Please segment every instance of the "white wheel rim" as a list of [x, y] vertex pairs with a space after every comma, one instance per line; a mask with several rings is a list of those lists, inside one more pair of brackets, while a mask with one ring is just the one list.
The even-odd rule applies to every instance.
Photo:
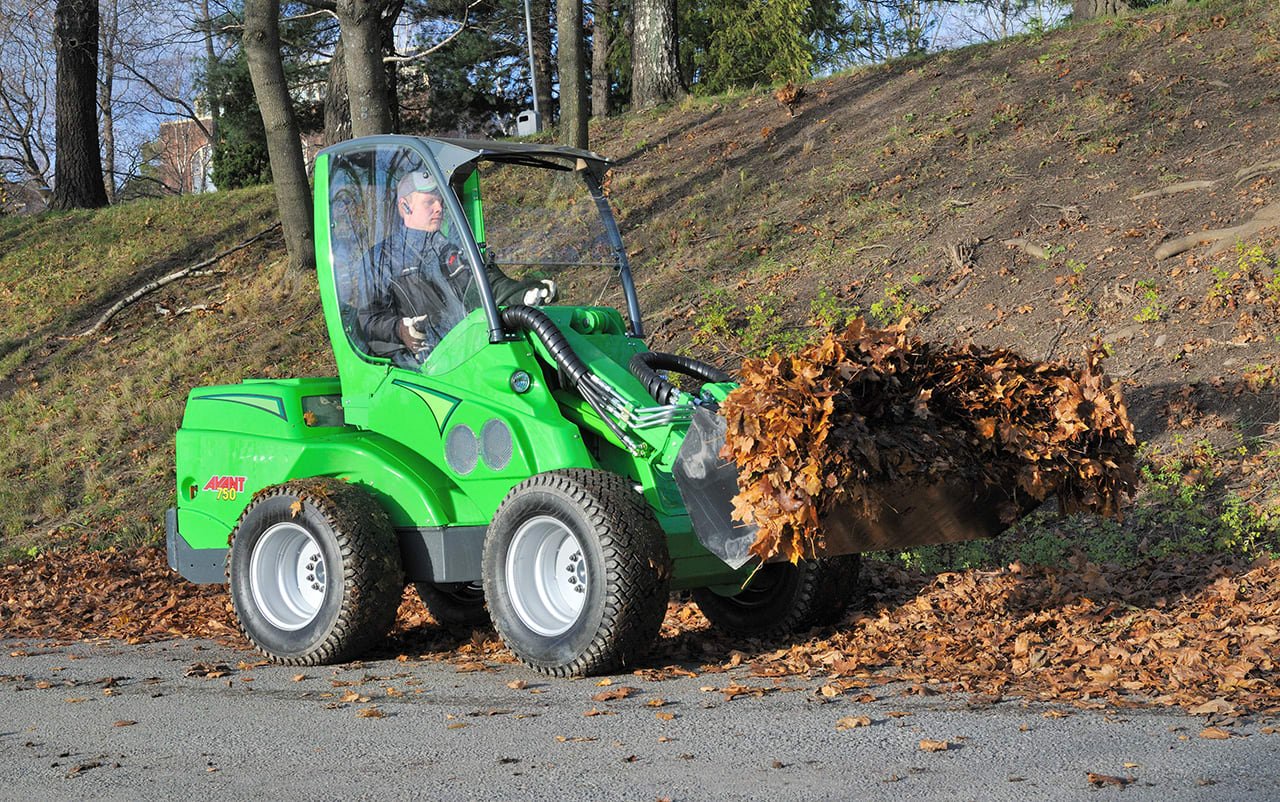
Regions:
[[293, 523], [279, 523], [268, 528], [257, 542], [251, 555], [250, 582], [253, 599], [258, 610], [271, 624], [281, 630], [294, 631], [301, 629], [314, 620], [324, 600], [326, 585], [326, 568], [319, 543], [307, 530]]
[[557, 519], [547, 516], [536, 516], [522, 524], [513, 538], [506, 563], [505, 576], [512, 604], [521, 622], [539, 635], [551, 637], [563, 634], [573, 626], [584, 608], [590, 577], [581, 545], [571, 530]]

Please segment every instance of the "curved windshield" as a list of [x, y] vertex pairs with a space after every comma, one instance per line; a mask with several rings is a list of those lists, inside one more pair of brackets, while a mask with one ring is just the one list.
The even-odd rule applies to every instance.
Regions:
[[[520, 284], [543, 280], [554, 282], [556, 292], [553, 304], [580, 306], [614, 306], [628, 318], [628, 309], [621, 277], [625, 256], [617, 249], [582, 172], [535, 168], [525, 165], [484, 161], [478, 165], [479, 185], [483, 198], [483, 220], [476, 230], [488, 264]], [[495, 285], [495, 300], [500, 304], [520, 301], [503, 297]], [[489, 269], [490, 281], [494, 284], [494, 271]]]

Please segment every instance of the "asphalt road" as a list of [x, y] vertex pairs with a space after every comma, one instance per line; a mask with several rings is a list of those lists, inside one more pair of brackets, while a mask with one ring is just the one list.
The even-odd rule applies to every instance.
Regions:
[[[1177, 711], [1081, 710], [1009, 699], [986, 705], [956, 694], [917, 695], [902, 684], [870, 685], [827, 698], [820, 681], [754, 679], [739, 671], [655, 681], [632, 675], [571, 681], [546, 679], [519, 665], [461, 674], [449, 663], [388, 660], [306, 669], [254, 665], [255, 655], [206, 641], [189, 640], [136, 646], [113, 642], [54, 646], [12, 641], [0, 642], [0, 799], [355, 799], [362, 798], [618, 800], [693, 799], [1092, 799], [1280, 799], [1280, 732], [1266, 732], [1280, 723], [1262, 716], [1239, 720], [1227, 740], [1202, 738], [1207, 721]], [[625, 685], [639, 690], [624, 699], [596, 702], [590, 697]], [[736, 683], [765, 691], [728, 700], [721, 689]], [[1088, 773], [1125, 780], [1092, 785]], [[922, 741], [947, 743], [939, 752], [921, 749]], [[840, 730], [841, 718], [869, 721]]]

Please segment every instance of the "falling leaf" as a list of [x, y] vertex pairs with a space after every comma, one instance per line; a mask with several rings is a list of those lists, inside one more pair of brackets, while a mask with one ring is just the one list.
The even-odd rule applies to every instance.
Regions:
[[675, 714], [662, 712], [658, 712], [655, 714], [657, 719], [665, 721], [669, 721], [675, 718]]
[[655, 698], [648, 701], [646, 706], [657, 707], [665, 706], [666, 702], [661, 698]]
[[514, 680], [514, 681], [507, 683], [507, 687], [516, 690], [525, 690], [528, 686], [528, 682], [524, 680]]
[[112, 726], [115, 727], [124, 727], [136, 725], [137, 723], [136, 721], [126, 720], [116, 721]]
[[463, 728], [468, 726], [468, 723], [464, 722], [457, 722], [446, 725], [446, 729], [458, 729]]
[[921, 740], [919, 744], [919, 749], [923, 751], [936, 752], [947, 751], [950, 745], [948, 741], [925, 740]]
[[871, 726], [871, 720], [868, 716], [862, 715], [863, 716], [844, 717], [837, 720], [836, 725], [836, 730], [844, 730], [853, 728]]
[[[375, 706], [367, 708], [363, 708], [357, 711], [357, 717], [370, 718], [384, 718], [389, 715]], [[454, 725], [450, 725], [451, 729]]]
[[1203, 730], [1199, 733], [1199, 737], [1206, 739], [1231, 739], [1231, 733], [1218, 727], [1210, 727]]
[[299, 682], [307, 679], [307, 675], [303, 674], [299, 674], [292, 677], [290, 681], [295, 682]]
[[296, 517], [302, 513], [303, 509], [303, 504], [302, 499], [297, 499], [289, 508], [292, 517]]
[[822, 696], [830, 698], [840, 695], [843, 691], [839, 688], [828, 684], [829, 685], [824, 685], [819, 689]]
[[612, 715], [616, 714], [616, 711], [608, 710], [600, 710], [593, 707], [592, 709], [584, 713], [584, 717], [592, 717], [604, 715]]

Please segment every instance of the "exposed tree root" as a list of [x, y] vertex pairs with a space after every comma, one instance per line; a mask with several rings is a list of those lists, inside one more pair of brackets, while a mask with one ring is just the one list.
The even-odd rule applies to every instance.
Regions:
[[1166, 196], [1199, 189], [1204, 189], [1212, 187], [1216, 182], [1211, 180], [1193, 180], [1170, 185], [1162, 188], [1142, 193], [1132, 196], [1129, 200], [1134, 201], [1154, 197]]
[[1218, 253], [1233, 245], [1238, 241], [1259, 233], [1263, 228], [1280, 225], [1280, 203], [1273, 203], [1260, 210], [1254, 218], [1243, 224], [1229, 228], [1198, 232], [1171, 240], [1163, 244], [1155, 251], [1154, 258], [1158, 261], [1180, 254], [1200, 244], [1207, 243], [1216, 243], [1211, 253]]
[[1044, 260], [1049, 258], [1048, 252], [1042, 247], [1031, 242], [1024, 238], [1015, 238], [1002, 241], [1002, 244], [1011, 247], [1016, 247], [1032, 257]]
[[1236, 173], [1234, 177], [1236, 186], [1252, 179], [1266, 174], [1271, 172], [1280, 171], [1280, 160], [1257, 164], [1250, 167], [1243, 168]]
[[223, 258], [252, 244], [281, 225], [277, 222], [237, 245], [199, 263], [191, 265], [168, 274], [144, 285], [113, 305], [88, 329], [72, 336], [77, 339], [94, 335], [104, 327], [116, 314], [148, 293], [215, 263]]

